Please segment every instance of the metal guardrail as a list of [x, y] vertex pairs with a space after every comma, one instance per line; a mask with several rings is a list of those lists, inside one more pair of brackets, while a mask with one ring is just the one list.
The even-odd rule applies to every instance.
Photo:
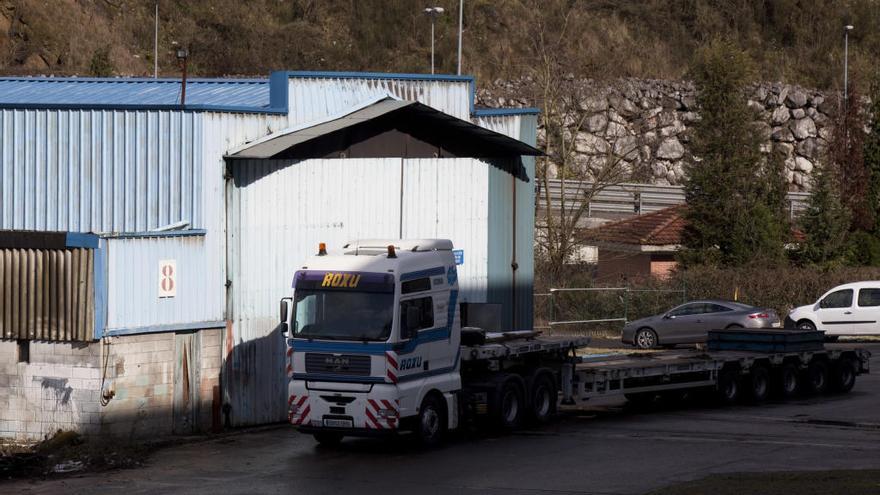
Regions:
[[[534, 295], [537, 297], [549, 297], [549, 315], [547, 325], [542, 327], [536, 327], [536, 329], [552, 329], [559, 326], [582, 324], [610, 323], [619, 322], [625, 324], [629, 322], [630, 296], [634, 293], [656, 293], [681, 294], [681, 303], [686, 302], [687, 297], [687, 293], [686, 289], [641, 289], [625, 287], [592, 287], [588, 288], [551, 288], [548, 293], [539, 293]], [[623, 316], [619, 317], [556, 321], [556, 295], [560, 293], [583, 292], [610, 292], [623, 292]]]
[[[669, 207], [685, 203], [685, 195], [683, 186], [671, 186], [629, 183], [604, 186], [587, 205], [586, 217], [612, 217], [616, 218], [653, 212]], [[592, 183], [566, 179], [564, 191], [561, 179], [550, 179], [546, 191], [540, 189], [544, 183], [538, 182], [538, 208], [542, 209], [548, 191], [553, 209], [558, 209], [564, 194], [565, 199], [570, 208], [575, 209], [581, 205], [583, 193], [592, 187]], [[809, 193], [801, 192], [787, 192], [786, 199], [789, 216], [793, 219], [806, 209]]]

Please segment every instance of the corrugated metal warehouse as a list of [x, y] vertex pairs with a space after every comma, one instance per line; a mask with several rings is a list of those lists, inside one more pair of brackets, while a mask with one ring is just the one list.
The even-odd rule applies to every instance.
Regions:
[[335, 248], [354, 238], [451, 238], [464, 255], [460, 273], [465, 301], [503, 303], [502, 324], [508, 328], [528, 328], [532, 318], [535, 118], [535, 109], [481, 110], [473, 108], [475, 79], [462, 76], [356, 73], [275, 72], [267, 79], [196, 79], [187, 82], [185, 106], [180, 105], [181, 81], [159, 79], [0, 78], [0, 380], [0, 436], [36, 440], [60, 428], [127, 436], [197, 432], [224, 427], [284, 420], [284, 342], [276, 331], [277, 302], [289, 292], [292, 273], [321, 241]]

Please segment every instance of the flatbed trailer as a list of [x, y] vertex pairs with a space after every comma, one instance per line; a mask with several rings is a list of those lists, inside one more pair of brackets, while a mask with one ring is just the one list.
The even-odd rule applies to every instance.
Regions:
[[870, 352], [858, 348], [843, 346], [831, 346], [823, 350], [792, 352], [709, 351], [695, 350], [665, 351], [594, 357], [580, 356], [572, 366], [571, 389], [567, 394], [565, 388], [568, 383], [562, 382], [564, 399], [581, 400], [618, 395], [623, 395], [635, 401], [648, 399], [652, 394], [710, 389], [716, 392], [722, 402], [731, 402], [740, 397], [759, 402], [765, 399], [774, 391], [785, 398], [798, 392], [811, 393], [823, 393], [829, 391], [848, 392], [854, 384], [857, 375], [869, 372]]

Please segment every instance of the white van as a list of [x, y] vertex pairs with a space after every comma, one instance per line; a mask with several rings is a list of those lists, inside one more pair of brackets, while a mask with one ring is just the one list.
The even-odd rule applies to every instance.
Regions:
[[825, 330], [826, 335], [880, 335], [880, 281], [863, 281], [838, 286], [825, 293], [812, 305], [797, 307], [791, 311], [786, 319], [786, 327], [792, 328]]

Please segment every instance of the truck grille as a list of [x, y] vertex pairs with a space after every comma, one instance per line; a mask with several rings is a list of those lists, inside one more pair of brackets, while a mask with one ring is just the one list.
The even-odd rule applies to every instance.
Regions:
[[370, 356], [358, 355], [339, 355], [320, 353], [307, 353], [305, 357], [305, 363], [306, 373], [326, 373], [339, 375], [358, 376], [369, 376], [371, 372], [371, 365]]

